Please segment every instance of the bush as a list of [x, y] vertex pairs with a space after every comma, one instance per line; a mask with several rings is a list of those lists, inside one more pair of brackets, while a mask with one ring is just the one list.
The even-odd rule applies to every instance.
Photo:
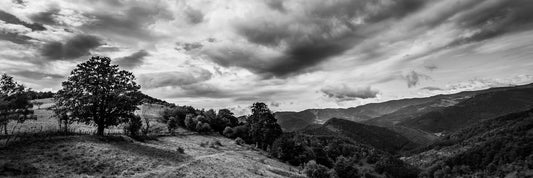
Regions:
[[178, 127], [178, 122], [176, 118], [174, 117], [170, 117], [167, 122], [168, 133], [169, 132], [171, 134], [173, 134], [174, 130]]
[[184, 149], [182, 147], [178, 147], [176, 150], [178, 153], [183, 154], [184, 154]]
[[196, 125], [198, 121], [196, 117], [194, 115], [190, 114], [188, 114], [185, 119], [184, 122], [186, 128], [190, 130], [195, 131], [197, 126]]
[[205, 147], [210, 143], [208, 142], [201, 142], [200, 145], [201, 147]]
[[328, 168], [322, 165], [318, 164], [313, 160], [312, 160], [305, 164], [303, 172], [310, 178], [323, 178], [332, 177], [330, 172]]
[[126, 135], [128, 135], [132, 137], [136, 137], [139, 136], [139, 132], [142, 126], [142, 120], [140, 116], [137, 115], [130, 117], [127, 123], [124, 127], [124, 131]]
[[335, 170], [339, 178], [343, 178], [360, 177], [359, 172], [356, 166], [355, 167], [356, 161], [355, 159], [349, 159], [342, 156], [339, 156], [336, 161], [333, 169]]
[[235, 143], [238, 145], [244, 145], [245, 143], [245, 142], [242, 138], [238, 137], [235, 139]]
[[212, 130], [209, 124], [207, 123], [206, 123], [199, 121], [196, 125], [196, 129], [194, 129], [198, 132], [206, 133], [207, 132], [211, 132]]
[[226, 128], [224, 129], [222, 134], [225, 136], [230, 138], [233, 137], [233, 129], [231, 127], [227, 126], [228, 127], [224, 127]]

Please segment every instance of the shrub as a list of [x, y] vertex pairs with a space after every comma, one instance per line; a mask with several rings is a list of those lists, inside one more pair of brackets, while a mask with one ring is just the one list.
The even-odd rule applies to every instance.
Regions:
[[244, 145], [245, 143], [245, 142], [242, 138], [238, 137], [235, 139], [235, 143], [238, 145]]
[[176, 150], [178, 153], [183, 154], [184, 154], [184, 149], [182, 147], [178, 147]]
[[200, 145], [201, 147], [205, 147], [210, 143], [208, 142], [201, 142]]
[[359, 172], [356, 166], [354, 165], [356, 164], [354, 159], [349, 159], [342, 156], [339, 156], [336, 161], [333, 169], [335, 170], [339, 178], [343, 178], [360, 177]]
[[216, 140], [212, 142], [214, 144], [218, 146], [223, 146], [221, 142], [218, 140]]
[[223, 135], [227, 137], [232, 138], [234, 134], [233, 129], [231, 127], [227, 126], [227, 128], [226, 126], [223, 132]]
[[185, 127], [189, 129], [190, 130], [195, 131], [197, 122], [198, 122], [196, 117], [194, 115], [190, 114], [188, 114], [185, 119], [184, 121]]
[[130, 117], [127, 123], [124, 127], [124, 131], [126, 135], [128, 135], [132, 137], [137, 137], [142, 126], [142, 120], [140, 116], [137, 115]]
[[331, 174], [328, 168], [322, 165], [318, 164], [313, 160], [312, 160], [305, 164], [303, 172], [310, 178], [325, 178], [330, 177]]
[[206, 132], [211, 132], [212, 129], [211, 128], [209, 124], [207, 123], [206, 123], [199, 121], [196, 126], [196, 130], [197, 132], [201, 132], [205, 133]]
[[174, 130], [178, 127], [178, 122], [176, 118], [174, 117], [170, 117], [167, 122], [168, 133], [169, 132], [171, 134], [173, 134]]

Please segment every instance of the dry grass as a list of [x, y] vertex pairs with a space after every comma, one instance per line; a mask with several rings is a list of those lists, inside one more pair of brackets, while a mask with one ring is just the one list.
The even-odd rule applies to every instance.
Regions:
[[[232, 140], [219, 136], [194, 135], [182, 132], [182, 136], [174, 136], [162, 137], [158, 140], [143, 142], [136, 142], [122, 136], [108, 137], [84, 136], [59, 136], [49, 140], [28, 140], [13, 144], [0, 149], [0, 176], [23, 174], [32, 177], [57, 177], [64, 176], [69, 177], [92, 176], [159, 177], [303, 177], [293, 167], [267, 157], [265, 153], [253, 150], [246, 146], [235, 145]], [[201, 147], [200, 143], [206, 142], [215, 146], [219, 142], [221, 146], [213, 147]], [[184, 154], [177, 151], [178, 147], [184, 148]]]
[[[109, 176], [126, 177], [303, 177], [296, 168], [267, 157], [265, 152], [258, 151], [246, 145], [242, 146], [236, 145], [234, 141], [218, 135], [198, 135], [180, 128], [177, 132], [177, 136], [168, 136], [144, 142], [138, 142], [124, 136], [101, 137], [86, 135], [64, 136], [56, 136], [43, 138], [19, 139], [4, 147], [0, 146], [0, 176], [55, 177], [105, 177]], [[16, 132], [36, 132], [53, 131], [58, 129], [58, 124], [51, 111], [46, 109], [50, 104], [51, 100], [44, 100], [41, 109], [34, 110], [38, 119], [27, 121], [21, 124], [9, 123], [10, 134], [14, 126]], [[151, 129], [160, 130], [166, 129], [165, 125], [157, 122], [160, 113], [164, 108], [158, 105], [142, 105], [137, 113], [151, 120]], [[81, 124], [74, 124], [69, 127], [76, 131], [85, 130], [94, 130], [94, 127]], [[120, 126], [105, 131], [122, 132]], [[177, 151], [182, 148], [183, 152]]]

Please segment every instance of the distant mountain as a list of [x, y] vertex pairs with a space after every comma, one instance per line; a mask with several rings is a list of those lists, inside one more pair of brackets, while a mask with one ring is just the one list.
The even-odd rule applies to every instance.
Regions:
[[416, 98], [396, 100], [379, 103], [373, 103], [352, 108], [340, 109], [310, 109], [299, 112], [283, 112], [283, 114], [277, 115], [278, 122], [284, 129], [289, 131], [296, 130], [303, 128], [307, 125], [314, 123], [324, 123], [327, 119], [335, 117], [382, 127], [386, 127], [401, 134], [416, 143], [426, 145], [436, 140], [441, 133], [446, 133], [478, 122], [482, 120], [496, 117], [511, 113], [525, 110], [533, 105], [533, 84], [528, 85], [494, 88], [476, 91], [467, 91], [454, 94], [444, 95], [440, 95], [424, 98]]
[[413, 155], [403, 158], [403, 160], [424, 170], [426, 175], [446, 174], [452, 177], [468, 177], [475, 175], [474, 177], [484, 177], [488, 176], [503, 177], [529, 177], [533, 176], [533, 109], [527, 111], [515, 113], [492, 119], [485, 120], [474, 125], [460, 129], [451, 133], [437, 142], [431, 145], [417, 151]]
[[454, 105], [440, 109], [425, 113], [412, 119], [402, 122], [401, 125], [411, 128], [419, 129], [434, 133], [441, 132], [447, 132], [459, 129], [466, 126], [477, 123], [482, 120], [490, 119], [512, 113], [526, 110], [533, 107], [533, 87], [528, 86], [526, 87], [521, 87], [509, 88], [506, 90], [501, 90], [479, 94], [471, 97]]
[[343, 119], [333, 118], [321, 125], [311, 125], [306, 128], [299, 131], [304, 134], [318, 136], [336, 136], [345, 137], [356, 142], [370, 145], [374, 147], [391, 153], [395, 153], [402, 150], [408, 150], [416, 147], [418, 145], [401, 135], [386, 128], [362, 124], [347, 120]]

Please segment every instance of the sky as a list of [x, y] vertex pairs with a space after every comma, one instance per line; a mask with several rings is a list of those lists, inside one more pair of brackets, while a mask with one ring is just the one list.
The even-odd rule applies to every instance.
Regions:
[[10, 75], [25, 86], [42, 91], [57, 91], [72, 69], [92, 56], [107, 56], [122, 69], [133, 72], [144, 93], [180, 105], [189, 105], [199, 108], [228, 108], [239, 114], [246, 113], [252, 102], [266, 102], [273, 111], [295, 111], [311, 108], [343, 108], [396, 99], [428, 96], [495, 87], [533, 83], [533, 1], [529, 0], [275, 0], [188, 0], [164, 1], [160, 0], [140, 1], [114, 0], [54, 0], [40, 1], [18, 0], [0, 0], [0, 72]]

